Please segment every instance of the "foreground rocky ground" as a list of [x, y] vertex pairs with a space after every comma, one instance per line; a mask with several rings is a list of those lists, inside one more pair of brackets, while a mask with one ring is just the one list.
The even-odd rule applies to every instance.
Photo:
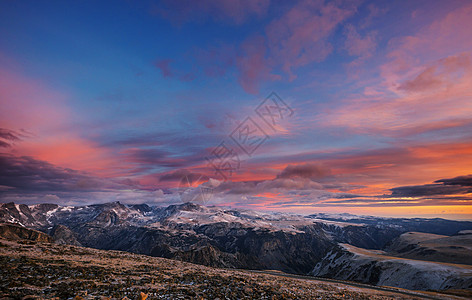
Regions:
[[412, 299], [412, 297], [383, 291], [378, 291], [349, 286], [343, 284], [291, 278], [233, 270], [218, 269], [166, 259], [115, 251], [107, 251], [81, 247], [23, 240], [12, 240], [0, 239], [0, 299], [146, 299], [219, 299]]

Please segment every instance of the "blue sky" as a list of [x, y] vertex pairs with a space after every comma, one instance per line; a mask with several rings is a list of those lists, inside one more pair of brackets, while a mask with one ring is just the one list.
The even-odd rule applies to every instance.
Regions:
[[[248, 117], [254, 118], [270, 138], [250, 157], [244, 157], [241, 165], [229, 178], [197, 183], [215, 186], [213, 204], [240, 206], [261, 209], [299, 211], [332, 211], [380, 214], [470, 217], [470, 191], [467, 185], [452, 189], [436, 179], [469, 177], [472, 162], [471, 141], [471, 34], [467, 31], [471, 6], [466, 1], [292, 1], [204, 1], [199, 3], [186, 1], [103, 2], [83, 1], [71, 3], [59, 1], [1, 1], [0, 6], [0, 70], [2, 75], [0, 120], [3, 170], [0, 194], [1, 200], [29, 203], [49, 201], [74, 204], [120, 200], [124, 202], [174, 203], [180, 201], [176, 191], [181, 174], [215, 175], [204, 159], [223, 141]], [[272, 92], [276, 92], [294, 112], [293, 116], [280, 120], [275, 130], [267, 126], [253, 110]], [[52, 179], [41, 172], [45, 167], [60, 184], [42, 187]], [[431, 191], [418, 194], [417, 190], [426, 186]], [[403, 188], [400, 196], [392, 195], [396, 188]], [[296, 168], [287, 179], [280, 175]], [[244, 185], [244, 193], [234, 192]]]

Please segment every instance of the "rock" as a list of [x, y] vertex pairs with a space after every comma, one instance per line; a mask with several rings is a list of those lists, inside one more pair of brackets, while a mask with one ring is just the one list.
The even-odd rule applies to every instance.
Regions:
[[139, 296], [138, 297], [139, 300], [146, 300], [148, 297], [148, 295], [142, 292], [141, 292]]
[[55, 243], [60, 244], [67, 244], [77, 246], [82, 246], [78, 241], [74, 232], [70, 230], [67, 226], [61, 225], [55, 225], [50, 232], [50, 234], [54, 240]]

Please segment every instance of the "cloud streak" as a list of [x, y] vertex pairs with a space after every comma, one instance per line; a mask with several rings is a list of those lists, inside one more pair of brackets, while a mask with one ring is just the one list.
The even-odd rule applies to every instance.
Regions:
[[218, 1], [214, 0], [202, 0], [197, 3], [192, 1], [178, 0], [164, 0], [151, 7], [151, 13], [156, 14], [170, 21], [175, 25], [180, 26], [188, 22], [204, 22], [210, 19], [216, 21], [227, 23], [235, 25], [240, 25], [252, 17], [261, 17], [266, 14], [271, 0], [222, 0]]
[[[258, 94], [260, 85], [264, 82], [281, 80], [282, 76], [288, 76], [290, 82], [297, 77], [296, 72], [298, 68], [323, 61], [331, 54], [334, 49], [329, 39], [337, 27], [356, 12], [356, 3], [351, 1], [341, 1], [333, 2], [321, 0], [313, 1], [302, 0], [294, 2], [291, 8], [279, 17], [272, 20], [264, 28], [264, 32], [252, 35], [245, 39], [237, 48], [237, 54], [235, 59], [225, 59], [226, 54], [231, 47], [230, 45], [214, 48], [210, 54], [222, 63], [217, 64], [213, 61], [202, 60], [192, 55], [194, 61], [199, 61], [204, 63], [205, 74], [212, 76], [226, 73], [225, 68], [236, 67], [238, 74], [238, 81], [243, 89], [249, 94]], [[363, 39], [351, 32], [349, 46], [351, 52], [358, 52], [373, 47], [373, 38], [370, 34]], [[238, 13], [237, 15], [246, 15], [256, 11], [259, 15], [266, 10], [269, 2], [262, 4], [256, 1], [250, 5], [242, 2], [233, 5], [245, 7], [245, 13]], [[169, 60], [160, 60], [157, 66], [162, 72], [165, 77], [170, 77]], [[175, 10], [185, 15], [185, 10]], [[221, 7], [229, 8], [230, 6], [222, 5]], [[188, 22], [193, 18], [187, 18]]]

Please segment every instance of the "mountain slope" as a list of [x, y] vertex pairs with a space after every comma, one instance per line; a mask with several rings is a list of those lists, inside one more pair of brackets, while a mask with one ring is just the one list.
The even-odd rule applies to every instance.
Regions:
[[26, 245], [13, 241], [0, 239], [0, 299], [73, 299], [145, 299], [146, 295], [150, 299], [355, 299], [420, 299], [426, 296], [433, 296], [437, 299], [450, 299], [450, 297], [435, 293], [427, 295], [421, 293], [370, 288], [366, 286], [353, 285], [271, 275], [236, 270], [218, 269], [171, 260], [115, 251], [107, 251], [66, 245], [35, 243]]
[[430, 262], [389, 256], [385, 253], [381, 251], [370, 250], [358, 248], [347, 244], [340, 244], [341, 249], [329, 253], [316, 265], [311, 274], [317, 276], [362, 282], [376, 285], [401, 287], [409, 289], [424, 290], [465, 289], [472, 289], [472, 266], [466, 265], [450, 264]]
[[50, 236], [44, 233], [34, 230], [28, 229], [24, 227], [15, 224], [9, 223], [0, 223], [0, 237], [3, 238], [13, 240], [27, 240], [41, 242], [51, 242], [54, 240]]
[[388, 228], [394, 227], [403, 232], [419, 232], [443, 235], [453, 235], [463, 230], [468, 230], [472, 229], [472, 221], [459, 221], [436, 218], [431, 219], [421, 218], [392, 218], [369, 216], [359, 216], [346, 213], [340, 214], [317, 213], [307, 216], [311, 218], [341, 223], [372, 225], [377, 227]]
[[442, 262], [465, 264], [472, 265], [472, 232], [450, 236], [446, 236], [420, 233], [416, 232], [409, 232], [401, 235], [390, 243], [385, 249], [392, 255], [405, 258]]

